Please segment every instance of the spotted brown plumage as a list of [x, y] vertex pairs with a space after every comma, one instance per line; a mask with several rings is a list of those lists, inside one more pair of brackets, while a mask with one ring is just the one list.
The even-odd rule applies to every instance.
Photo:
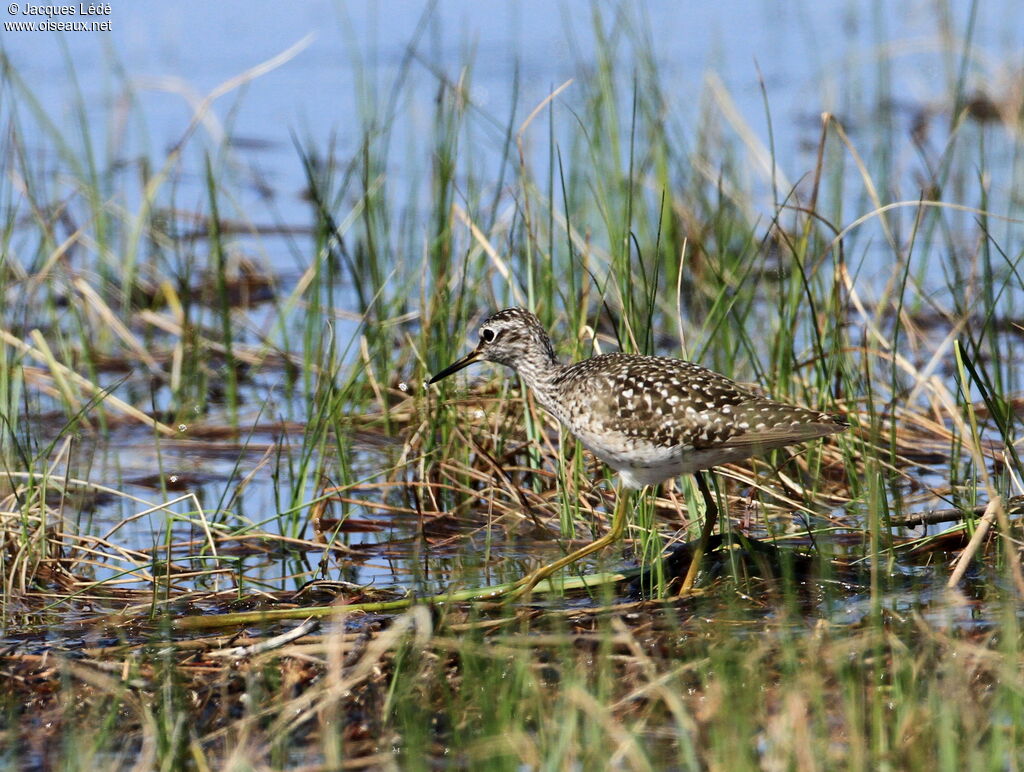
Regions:
[[637, 488], [741, 459], [753, 454], [839, 432], [848, 425], [842, 417], [770, 400], [702, 366], [684, 360], [617, 353], [601, 355], [568, 365], [559, 364], [548, 336], [536, 316], [521, 308], [508, 308], [489, 317], [481, 326], [479, 344], [472, 353], [430, 379], [434, 382], [477, 360], [498, 362], [517, 370], [540, 404], [565, 425], [589, 450], [619, 473], [625, 485]]
[[[623, 486], [634, 488], [655, 485], [680, 474], [694, 474], [705, 504], [705, 525], [680, 592], [689, 592], [717, 519], [717, 506], [701, 471], [764, 451], [832, 434], [848, 426], [842, 417], [771, 400], [695, 363], [677, 359], [616, 353], [598, 356], [568, 365], [559, 364], [546, 331], [534, 314], [521, 308], [508, 308], [493, 315], [482, 323], [477, 348], [432, 377], [432, 384], [479, 360], [503, 364], [517, 371], [538, 402], [566, 426], [594, 454], [619, 473]], [[620, 493], [609, 531], [598, 540], [528, 574], [502, 593], [513, 598], [530, 591], [537, 582], [552, 575], [555, 571], [617, 540], [625, 530], [627, 497]]]

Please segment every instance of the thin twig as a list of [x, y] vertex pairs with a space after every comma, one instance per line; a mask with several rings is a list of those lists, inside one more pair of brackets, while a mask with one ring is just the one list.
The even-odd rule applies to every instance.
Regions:
[[[989, 505], [980, 505], [970, 509], [954, 508], [930, 510], [889, 518], [889, 527], [909, 527], [950, 522], [958, 522], [967, 519], [981, 517], [987, 512]], [[1006, 501], [1005, 510], [1007, 514], [1024, 514], [1024, 497], [1018, 496]]]
[[964, 575], [971, 560], [978, 550], [997, 514], [1002, 508], [1002, 496], [996, 496], [989, 503], [970, 541], [958, 558], [953, 571], [947, 583], [947, 587], [952, 588], [956, 587]]

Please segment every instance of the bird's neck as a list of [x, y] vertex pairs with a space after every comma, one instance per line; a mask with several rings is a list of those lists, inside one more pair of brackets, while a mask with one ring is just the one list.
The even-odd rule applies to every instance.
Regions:
[[565, 367], [558, 360], [549, 347], [545, 350], [537, 350], [527, 357], [520, 359], [517, 363], [516, 369], [525, 384], [533, 393], [542, 406], [551, 411], [553, 406], [549, 397], [551, 384]]

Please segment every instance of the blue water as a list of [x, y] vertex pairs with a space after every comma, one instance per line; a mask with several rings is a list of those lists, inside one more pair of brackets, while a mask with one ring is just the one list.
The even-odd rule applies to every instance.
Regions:
[[[497, 166], [501, 139], [485, 129], [489, 121], [507, 122], [515, 73], [520, 73], [516, 125], [553, 89], [569, 80], [586, 78], [596, 67], [595, 25], [623, 47], [617, 77], [631, 82], [629, 41], [646, 39], [667, 87], [668, 123], [681, 127], [687, 140], [719, 80], [752, 142], [749, 159], [752, 177], [763, 183], [765, 213], [772, 211], [766, 162], [769, 137], [765, 94], [771, 114], [777, 178], [783, 191], [813, 168], [821, 112], [839, 114], [869, 164], [876, 156], [872, 128], [882, 104], [892, 107], [891, 120], [907, 132], [920, 109], [931, 110], [939, 127], [949, 122], [946, 97], [960, 72], [964, 36], [971, 32], [971, 46], [965, 69], [968, 91], [1005, 89], [1024, 61], [1024, 7], [1012, 0], [979, 4], [972, 26], [970, 3], [951, 3], [944, 11], [930, 3], [796, 2], [726, 2], [564, 3], [398, 2], [140, 2], [113, 2], [110, 32], [4, 32], [0, 46], [47, 115], [60, 126], [75, 125], [75, 76], [97, 153], [108, 158], [160, 157], [185, 134], [196, 104], [220, 85], [296, 45], [300, 48], [289, 61], [218, 98], [188, 148], [177, 199], [183, 208], [205, 204], [201, 157], [229, 134], [238, 141], [229, 154], [239, 178], [250, 182], [228, 206], [257, 223], [309, 223], [309, 208], [299, 195], [305, 184], [291, 136], [325, 149], [333, 137], [341, 159], [356, 153], [361, 136], [360, 103], [385, 101], [411, 50], [416, 53], [407, 73], [411, 81], [394, 118], [390, 175], [400, 180], [423, 162], [416, 148], [430, 132], [438, 73], [455, 82], [468, 64], [469, 92], [481, 118], [474, 163]], [[555, 102], [555, 140], [568, 143], [581, 132], [572, 113], [583, 91], [570, 85]], [[886, 198], [918, 198], [916, 152], [909, 141], [890, 162], [906, 171], [904, 190], [883, 192]], [[537, 164], [547, 162], [547, 118], [535, 122], [526, 140]], [[271, 244], [269, 257], [280, 271], [293, 269], [294, 258], [283, 244]], [[34, 122], [22, 104], [18, 110], [30, 136]], [[39, 19], [0, 11], [1, 21]], [[0, 107], [9, 112], [13, 100], [9, 92]], [[993, 163], [994, 185], [1000, 184], [1000, 166]], [[860, 187], [851, 166], [851, 186]]]
[[[552, 90], [575, 78], [553, 103], [551, 135], [546, 113], [526, 130], [525, 148], [540, 179], [552, 139], [567, 148], [584, 132], [576, 117], [585, 90], [579, 85], [598, 69], [597, 29], [620, 45], [615, 75], [627, 96], [638, 58], [629, 46], [641, 44], [657, 63], [668, 104], [667, 121], [691, 147], [703, 112], [717, 113], [722, 127], [744, 146], [752, 188], [760, 194], [750, 220], [768, 224], [774, 207], [769, 158], [774, 154], [776, 182], [783, 193], [814, 168], [822, 111], [838, 114], [871, 171], [883, 162], [894, 168], [898, 189], [881, 191], [883, 200], [916, 199], [924, 166], [909, 133], [922, 114], [931, 118], [930, 149], [938, 155], [949, 138], [952, 84], [963, 76], [967, 91], [1005, 95], [1024, 64], [1024, 6], [1015, 0], [968, 4], [828, 2], [657, 2], [626, 3], [474, 2], [160, 2], [112, 2], [111, 32], [1, 32], [0, 47], [26, 91], [6, 83], [0, 94], [0, 127], [19, 130], [25, 145], [60, 170], [72, 161], [54, 157], [53, 142], [40, 133], [47, 119], [72, 143], [72, 156], [83, 164], [89, 145], [101, 170], [145, 157], [158, 170], [169, 149], [185, 137], [198, 105], [218, 87], [290, 49], [294, 54], [280, 65], [217, 97], [185, 147], [183, 161], [172, 182], [179, 211], [206, 211], [208, 194], [203, 179], [204, 153], [214, 154], [232, 184], [221, 205], [223, 217], [261, 225], [308, 226], [311, 218], [303, 169], [293, 141], [325, 150], [332, 141], [341, 160], [358, 153], [365, 105], [386, 105], [397, 78], [406, 84], [390, 124], [389, 178], [392, 192], [424, 187], [423, 160], [429, 157], [439, 76], [456, 83], [466, 77], [472, 105], [472, 166], [479, 179], [494, 180], [501, 160], [502, 132], [514, 104], [517, 127]], [[986, 132], [988, 204], [995, 213], [1021, 218], [1022, 202], [1010, 187], [1020, 148], [1004, 128], [967, 126], [963, 132]], [[882, 294], [893, 260], [876, 223], [854, 234], [858, 287], [867, 301]], [[311, 256], [301, 232], [291, 238], [235, 236], [232, 248], [251, 252], [285, 278], [298, 276]], [[846, 160], [844, 223], [873, 208], [856, 168]], [[96, 479], [129, 478], [156, 465], [141, 452], [128, 457], [120, 447]], [[114, 204], [134, 216], [142, 205], [135, 171], [114, 185]], [[259, 522], [271, 496], [255, 482], [233, 506]], [[968, 168], [953, 199], [967, 206], [980, 206], [979, 170]], [[922, 293], [947, 306], [948, 279], [924, 267]], [[993, 228], [1010, 254], [1021, 248], [1020, 230], [999, 222]], [[26, 203], [10, 192], [1, 202], [32, 226]], [[204, 508], [222, 501], [223, 482], [202, 485]], [[133, 541], [145, 546], [151, 523], [139, 521]], [[225, 479], [242, 475], [227, 461], [212, 472]], [[341, 323], [337, 333], [343, 347], [357, 326]], [[88, 142], [78, 135], [80, 109], [87, 118]], [[951, 221], [973, 227], [973, 214], [951, 216]], [[168, 464], [188, 467], [188, 453], [177, 459], [172, 452]], [[904, 138], [893, 147], [880, 147], [882, 136]], [[907, 225], [914, 216], [909, 210], [893, 218]], [[29, 237], [12, 245], [31, 254]], [[0, 22], [13, 20], [8, 7], [0, 8]], [[396, 263], [420, 256], [395, 254]], [[256, 465], [262, 446], [246, 462]]]

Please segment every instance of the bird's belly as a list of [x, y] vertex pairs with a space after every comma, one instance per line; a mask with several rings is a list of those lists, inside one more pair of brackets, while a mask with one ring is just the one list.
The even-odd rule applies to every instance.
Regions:
[[700, 469], [707, 469], [730, 459], [718, 460], [723, 454], [719, 451], [697, 451], [689, 445], [677, 445], [673, 447], [657, 447], [636, 442], [627, 437], [621, 437], [621, 441], [609, 443], [607, 435], [589, 436], [589, 432], [576, 432], [589, 451], [619, 474], [627, 487], [640, 488], [646, 485], [654, 485], [682, 474], [691, 474]]
[[631, 488], [640, 488], [650, 485], [656, 485], [676, 476], [690, 474], [724, 463], [740, 460], [749, 455], [749, 452], [725, 448], [695, 449], [691, 446], [658, 447], [622, 442], [613, 447], [606, 442], [590, 442], [591, 438], [580, 436], [581, 441], [601, 460], [620, 474], [623, 484]]

